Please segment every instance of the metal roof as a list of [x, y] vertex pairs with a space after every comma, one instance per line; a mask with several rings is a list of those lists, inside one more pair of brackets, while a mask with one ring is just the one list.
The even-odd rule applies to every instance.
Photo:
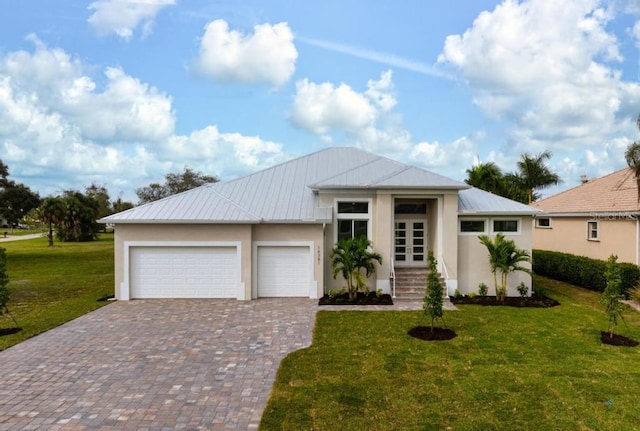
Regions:
[[458, 210], [460, 215], [469, 215], [476, 214], [480, 215], [489, 214], [495, 215], [508, 214], [513, 215], [518, 214], [522, 215], [543, 213], [538, 209], [506, 198], [474, 187], [465, 190], [461, 190], [458, 194]]
[[[407, 189], [465, 189], [468, 185], [419, 168], [413, 167], [351, 147], [325, 149], [228, 182], [209, 184], [100, 219], [105, 223], [254, 223], [266, 222], [311, 223], [332, 222], [332, 209], [319, 207], [317, 190], [372, 189], [388, 188]], [[469, 202], [465, 208], [488, 207], [482, 199], [475, 199], [473, 191], [467, 199], [458, 200], [462, 202]], [[515, 203], [518, 211], [535, 212], [532, 208]], [[508, 211], [514, 210], [507, 199], [495, 197], [507, 201], [499, 204]]]

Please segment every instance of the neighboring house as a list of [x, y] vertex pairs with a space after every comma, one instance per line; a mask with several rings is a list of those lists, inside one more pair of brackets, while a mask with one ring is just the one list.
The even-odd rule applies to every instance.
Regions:
[[640, 207], [637, 181], [634, 172], [631, 168], [626, 168], [602, 177], [586, 181], [578, 186], [531, 204], [545, 213], [536, 217], [533, 244], [535, 249], [558, 251], [597, 259], [606, 260], [612, 254], [616, 254], [620, 262], [639, 263], [640, 255]]
[[[101, 222], [115, 224], [115, 290], [117, 299], [150, 298], [234, 298], [245, 300], [261, 297], [320, 297], [331, 288], [339, 289], [345, 280], [332, 278], [331, 249], [339, 239], [365, 234], [373, 243], [373, 248], [383, 256], [383, 262], [369, 281], [370, 288], [402, 296], [400, 290], [394, 293], [395, 277], [401, 271], [426, 269], [427, 251], [433, 249], [450, 295], [458, 288], [462, 294], [476, 290], [481, 281], [493, 286], [486, 249], [479, 242], [477, 235], [502, 232], [514, 239], [521, 248], [531, 250], [534, 208], [473, 188], [463, 183], [354, 148], [330, 148], [230, 181], [211, 184], [103, 218]], [[515, 287], [521, 280], [530, 286], [530, 276], [524, 272], [510, 276], [510, 294], [516, 295]]]

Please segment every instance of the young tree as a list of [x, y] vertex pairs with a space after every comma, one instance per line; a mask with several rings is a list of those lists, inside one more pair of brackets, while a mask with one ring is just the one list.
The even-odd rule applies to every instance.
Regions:
[[426, 292], [423, 302], [423, 310], [426, 316], [430, 318], [430, 323], [431, 331], [433, 334], [435, 320], [439, 319], [443, 319], [443, 311], [444, 299], [443, 288], [437, 270], [437, 261], [432, 250], [428, 250], [428, 260], [429, 272], [427, 280]]
[[624, 297], [621, 292], [621, 287], [622, 283], [620, 269], [617, 263], [617, 256], [612, 254], [608, 259], [605, 272], [606, 286], [603, 295], [603, 301], [605, 306], [605, 310], [609, 323], [608, 331], [612, 339], [613, 335], [613, 332], [618, 322], [618, 317], [623, 321], [622, 310], [623, 310], [622, 301]]
[[[365, 236], [360, 236], [339, 241], [334, 247], [332, 251], [332, 258], [333, 274], [334, 280], [340, 273], [347, 283], [347, 290], [349, 294], [349, 299], [354, 300], [359, 290], [366, 289], [366, 279], [376, 271], [375, 262], [382, 263], [382, 256], [369, 250], [372, 244]], [[365, 274], [361, 273], [364, 269]]]
[[[481, 235], [478, 237], [480, 241], [488, 249], [490, 269], [493, 275], [496, 294], [496, 300], [503, 303], [506, 296], [508, 276], [511, 272], [520, 271], [529, 272], [529, 269], [521, 266], [520, 263], [529, 261], [530, 257], [527, 251], [518, 248], [513, 240], [506, 239], [502, 233], [498, 233], [493, 240], [487, 235]], [[498, 284], [497, 275], [500, 271], [501, 278], [500, 284]]]
[[53, 236], [54, 228], [63, 218], [65, 213], [65, 207], [61, 197], [50, 197], [45, 198], [38, 209], [38, 215], [41, 221], [47, 224], [49, 229], [47, 237], [49, 248], [54, 246]]
[[206, 175], [200, 172], [195, 172], [186, 166], [183, 173], [169, 173], [165, 175], [165, 183], [152, 183], [147, 186], [136, 189], [136, 193], [139, 199], [139, 204], [143, 204], [151, 202], [179, 193], [201, 186], [208, 183], [214, 183], [219, 181], [218, 177]]
[[18, 328], [18, 324], [14, 317], [11, 314], [8, 308], [8, 304], [10, 297], [10, 292], [8, 287], [9, 279], [6, 268], [6, 264], [7, 260], [6, 255], [6, 251], [4, 248], [0, 248], [0, 316], [4, 314], [8, 314]]

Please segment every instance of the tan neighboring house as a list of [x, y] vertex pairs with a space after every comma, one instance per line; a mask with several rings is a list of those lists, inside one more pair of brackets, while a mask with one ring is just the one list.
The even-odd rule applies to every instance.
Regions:
[[633, 169], [625, 168], [605, 176], [587, 181], [578, 186], [531, 204], [545, 213], [536, 217], [533, 239], [533, 245], [535, 249], [558, 251], [597, 259], [606, 260], [612, 254], [617, 254], [619, 262], [640, 263], [640, 207], [637, 181]]
[[[339, 239], [365, 234], [373, 243], [373, 248], [383, 256], [383, 262], [369, 281], [370, 287], [402, 298], [404, 293], [399, 274], [409, 271], [425, 271], [427, 252], [433, 249], [449, 294], [476, 291], [480, 282], [493, 286], [486, 249], [479, 242], [477, 235], [503, 233], [516, 241], [520, 248], [531, 250], [534, 208], [470, 187], [463, 183], [354, 148], [328, 148], [232, 181], [210, 184], [104, 218], [100, 222], [115, 224], [115, 295], [120, 300], [140, 298], [234, 298], [246, 300], [262, 297], [320, 297], [330, 289], [339, 289], [345, 281], [332, 278], [331, 249]], [[531, 286], [530, 276], [524, 272], [510, 276], [509, 294], [516, 295], [515, 286], [522, 281]]]

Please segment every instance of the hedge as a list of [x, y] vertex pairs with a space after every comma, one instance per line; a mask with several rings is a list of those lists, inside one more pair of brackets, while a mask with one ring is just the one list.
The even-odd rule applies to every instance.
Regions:
[[[559, 252], [543, 250], [532, 250], [532, 268], [536, 274], [596, 291], [603, 292], [606, 286], [606, 281], [604, 276], [606, 265], [605, 261]], [[640, 279], [640, 267], [630, 263], [618, 263], [621, 271], [622, 284], [621, 291], [628, 297], [630, 290], [638, 286]]]

